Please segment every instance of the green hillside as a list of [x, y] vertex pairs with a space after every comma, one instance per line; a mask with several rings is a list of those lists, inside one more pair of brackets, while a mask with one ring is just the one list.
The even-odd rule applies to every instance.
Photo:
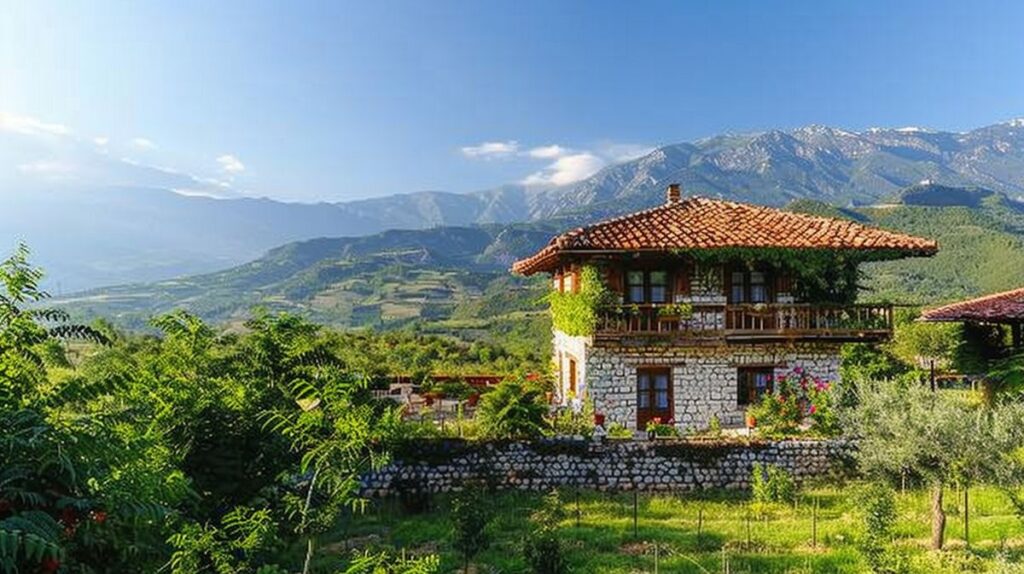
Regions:
[[176, 308], [186, 308], [213, 322], [239, 324], [255, 306], [298, 313], [323, 323], [349, 328], [370, 327], [378, 329], [414, 328], [426, 332], [458, 332], [464, 338], [482, 337], [524, 328], [547, 320], [539, 300], [543, 294], [543, 280], [527, 280], [509, 275], [508, 266], [518, 257], [541, 247], [554, 231], [533, 226], [504, 227], [493, 226], [469, 228], [447, 227], [418, 231], [390, 231], [370, 237], [320, 239], [287, 244], [250, 263], [215, 273], [148, 284], [128, 285], [86, 292], [58, 301], [82, 318], [108, 317], [125, 326], [142, 329], [150, 316]]
[[892, 299], [924, 304], [951, 301], [1014, 288], [1024, 285], [1024, 236], [1013, 222], [1020, 215], [1000, 209], [902, 207], [898, 209], [869, 210], [872, 221], [880, 225], [934, 238], [939, 241], [940, 252], [933, 258], [870, 264], [864, 268], [868, 278], [867, 284], [871, 290], [865, 297]]

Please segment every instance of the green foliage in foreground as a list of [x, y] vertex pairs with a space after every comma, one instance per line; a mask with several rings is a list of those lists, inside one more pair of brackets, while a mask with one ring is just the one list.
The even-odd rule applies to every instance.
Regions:
[[[632, 495], [581, 492], [577, 527], [574, 491], [562, 491], [555, 531], [563, 556], [572, 572], [622, 574], [655, 571], [654, 545], [659, 547], [659, 570], [663, 572], [703, 574], [724, 572], [727, 561], [731, 572], [784, 573], [865, 573], [870, 568], [860, 549], [866, 535], [864, 509], [856, 484], [837, 487], [814, 488], [800, 493], [795, 504], [778, 504], [762, 517], [753, 514], [746, 494], [734, 492], [639, 495], [637, 535], [633, 536]], [[948, 496], [946, 510], [951, 517], [948, 549], [939, 552], [927, 551], [929, 494], [921, 489], [895, 495], [897, 516], [892, 528], [892, 543], [903, 553], [912, 574], [958, 574], [962, 572], [1020, 572], [1018, 564], [1024, 557], [1024, 528], [1001, 492], [991, 487], [975, 487], [970, 496], [970, 551], [963, 548], [962, 509], [956, 496]], [[377, 540], [381, 546], [401, 546], [412, 550], [435, 549], [440, 553], [442, 571], [450, 572], [463, 567], [450, 535], [449, 498], [439, 496], [430, 512], [406, 516], [391, 501], [377, 501], [377, 510], [366, 513], [347, 529], [333, 533], [336, 540]], [[481, 567], [512, 574], [532, 571], [526, 553], [531, 537], [542, 529], [542, 522], [530, 516], [543, 508], [550, 515], [550, 497], [540, 493], [507, 492], [490, 495], [496, 514], [488, 529], [493, 543], [473, 561]], [[817, 514], [816, 545], [813, 515]]]
[[[163, 337], [124, 337], [110, 330], [69, 325], [65, 314], [32, 306], [46, 297], [36, 286], [41, 273], [27, 263], [27, 249], [0, 263], [0, 495], [0, 572], [138, 572], [265, 574], [312, 570], [318, 536], [359, 510], [358, 476], [386, 462], [400, 423], [396, 406], [372, 399], [366, 377], [354, 376], [336, 341], [320, 327], [294, 316], [261, 314], [248, 322], [246, 336], [220, 335], [198, 318], [182, 311], [162, 315], [151, 321]], [[71, 337], [105, 344], [84, 347], [74, 363], [54, 343]], [[318, 572], [343, 570], [348, 556], [318, 566]], [[417, 569], [430, 563], [413, 561]]]

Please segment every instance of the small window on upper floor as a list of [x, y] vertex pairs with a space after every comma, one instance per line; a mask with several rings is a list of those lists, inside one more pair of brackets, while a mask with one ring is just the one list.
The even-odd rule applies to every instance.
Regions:
[[575, 273], [569, 273], [564, 276], [563, 291], [567, 293], [571, 293], [575, 292]]
[[640, 271], [629, 271], [627, 274], [627, 291], [629, 302], [636, 303], [640, 303], [645, 302], [645, 291], [644, 272]]
[[664, 271], [652, 271], [649, 273], [650, 293], [650, 303], [665, 303], [668, 299], [668, 274]]
[[668, 272], [660, 270], [652, 271], [627, 271], [627, 289], [628, 303], [665, 303], [669, 301], [669, 276]]

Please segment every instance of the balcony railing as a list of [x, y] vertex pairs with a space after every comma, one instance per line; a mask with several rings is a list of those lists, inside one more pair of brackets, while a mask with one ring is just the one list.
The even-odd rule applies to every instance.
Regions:
[[873, 340], [888, 338], [892, 329], [892, 305], [854, 305], [774, 304], [726, 305], [694, 304], [691, 312], [684, 316], [677, 315], [678, 306], [657, 304], [623, 305], [608, 308], [601, 314], [596, 334], [598, 338], [615, 338], [632, 335], [657, 336], [703, 339], [723, 338], [729, 340], [798, 339]]

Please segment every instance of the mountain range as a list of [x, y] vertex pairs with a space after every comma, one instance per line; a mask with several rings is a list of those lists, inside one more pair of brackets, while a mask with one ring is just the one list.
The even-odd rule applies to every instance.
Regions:
[[779, 206], [804, 198], [844, 206], [861, 206], [889, 202], [905, 187], [924, 180], [953, 187], [977, 186], [1013, 198], [1024, 196], [1024, 120], [1018, 119], [961, 133], [914, 128], [872, 129], [856, 132], [821, 125], [737, 135], [720, 135], [692, 142], [663, 146], [640, 158], [606, 168], [581, 182], [546, 189], [515, 184], [466, 194], [426, 191], [341, 203], [300, 204], [253, 198], [212, 199], [150, 186], [84, 187], [71, 185], [31, 186], [3, 184], [5, 224], [0, 230], [0, 246], [25, 241], [36, 251], [36, 260], [48, 269], [51, 288], [66, 292], [103, 285], [157, 280], [221, 269], [248, 261], [285, 242], [315, 238], [364, 236], [387, 230], [543, 221], [560, 228], [657, 204], [667, 182], [681, 182], [686, 192]]

